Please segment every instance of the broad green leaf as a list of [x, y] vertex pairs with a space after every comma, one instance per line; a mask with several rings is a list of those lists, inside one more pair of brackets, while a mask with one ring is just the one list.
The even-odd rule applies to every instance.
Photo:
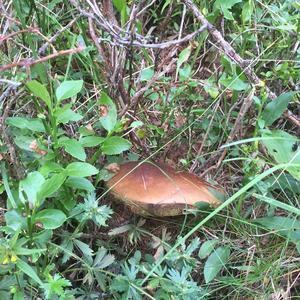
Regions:
[[100, 145], [104, 140], [104, 138], [103, 137], [95, 136], [87, 136], [80, 138], [79, 143], [84, 147], [94, 147]]
[[[266, 137], [269, 139], [264, 139], [261, 141], [267, 149], [269, 154], [273, 157], [278, 164], [285, 163], [289, 163], [300, 164], [300, 140], [295, 136], [291, 135], [284, 131], [280, 130], [262, 130], [262, 137]], [[300, 181], [300, 168], [295, 166], [293, 167], [287, 167], [286, 170], [294, 177]], [[271, 136], [275, 139], [270, 139]]]
[[18, 135], [14, 140], [16, 144], [20, 149], [32, 152], [34, 152], [31, 148], [30, 150], [30, 146], [35, 139], [33, 137], [21, 135]]
[[247, 83], [246, 83], [243, 81], [238, 77], [233, 77], [235, 78], [224, 78], [219, 80], [220, 83], [224, 85], [224, 86], [230, 90], [241, 91], [246, 90], [251, 86]]
[[300, 254], [300, 221], [295, 218], [284, 217], [278, 216], [271, 216], [269, 217], [259, 218], [255, 220], [254, 219], [254, 223], [257, 223], [278, 234], [286, 238], [291, 242], [295, 244], [296, 248]]
[[87, 179], [82, 177], [70, 177], [66, 180], [65, 185], [70, 187], [73, 188], [78, 189], [85, 190], [90, 192], [95, 190], [95, 188], [91, 182]]
[[[69, 108], [67, 107], [65, 108], [63, 108], [59, 109], [55, 112], [57, 124], [61, 124], [59, 123], [65, 124], [71, 121], [76, 122], [82, 119], [83, 118], [80, 114], [75, 112]], [[67, 106], [69, 106], [68, 104]]]
[[268, 103], [265, 108], [262, 114], [262, 117], [265, 122], [265, 125], [268, 126], [272, 125], [274, 121], [276, 121], [283, 113], [287, 108], [289, 103], [297, 92], [287, 92], [289, 93], [284, 93], [282, 94], [274, 100]]
[[59, 164], [52, 161], [47, 161], [40, 167], [39, 171], [44, 177], [48, 177], [49, 173], [55, 173], [60, 172], [64, 170]]
[[234, 20], [234, 19], [230, 10], [232, 9], [235, 4], [242, 2], [242, 0], [216, 0], [214, 4], [214, 10], [217, 9], [218, 9], [223, 13], [224, 17], [228, 20]]
[[229, 247], [220, 247], [213, 251], [205, 263], [204, 268], [204, 278], [206, 283], [208, 283], [212, 281], [218, 274], [228, 261], [230, 255], [230, 251]]
[[177, 62], [177, 66], [176, 73], [178, 73], [179, 69], [183, 63], [187, 61], [191, 53], [191, 46], [189, 46], [187, 47], [180, 52]]
[[102, 150], [104, 154], [109, 155], [115, 155], [120, 154], [125, 151], [131, 148], [131, 143], [125, 139], [117, 136], [106, 138], [102, 145]]
[[206, 257], [211, 254], [216, 245], [219, 241], [218, 239], [212, 239], [214, 240], [209, 240], [204, 242], [201, 246], [199, 250], [198, 256], [202, 259]]
[[78, 94], [81, 90], [83, 86], [83, 81], [81, 80], [72, 80], [70, 81], [65, 81], [60, 84], [57, 88], [56, 91], [56, 95], [57, 101], [60, 101], [65, 99], [70, 98]]
[[43, 283], [39, 277], [34, 269], [28, 264], [22, 260], [19, 259], [16, 264], [17, 268], [23, 272], [24, 273], [31, 278], [41, 286], [43, 285]]
[[29, 255], [40, 254], [46, 251], [48, 249], [32, 249], [26, 248], [19, 246], [14, 248], [14, 251], [16, 255]]
[[26, 85], [29, 90], [33, 93], [33, 95], [43, 100], [50, 110], [52, 109], [52, 105], [50, 96], [45, 86], [37, 81], [35, 80], [31, 80], [33, 81], [29, 81]]
[[98, 173], [99, 171], [99, 170], [90, 164], [86, 163], [78, 162], [74, 162], [70, 164], [69, 164], [66, 169], [66, 175], [70, 176], [79, 177], [86, 177], [94, 175]]
[[19, 213], [15, 210], [10, 210], [5, 213], [5, 222], [8, 227], [15, 231], [18, 231], [27, 227], [27, 218], [24, 217]]
[[116, 107], [114, 103], [111, 99], [106, 93], [102, 92], [102, 93], [101, 97], [99, 101], [100, 107], [100, 122], [103, 127], [109, 132], [111, 132], [114, 128], [117, 122], [117, 111]]
[[[44, 176], [43, 178], [42, 174], [37, 171], [28, 174], [26, 178], [20, 181], [19, 186], [19, 196], [20, 200], [24, 203], [27, 201], [31, 203], [34, 207], [36, 204], [37, 198], [37, 194], [41, 188], [45, 181]], [[25, 200], [24, 195], [23, 193], [27, 194], [26, 195], [26, 199]]]
[[208, 82], [206, 82], [204, 86], [204, 90], [214, 99], [219, 95], [219, 92], [217, 86], [215, 84]]
[[63, 173], [60, 173], [53, 175], [51, 178], [46, 180], [41, 187], [40, 191], [38, 193], [38, 198], [40, 201], [52, 195], [61, 187], [65, 180], [66, 179], [66, 175]]
[[61, 226], [65, 221], [67, 219], [65, 214], [60, 210], [56, 209], [45, 209], [41, 211], [40, 211], [34, 216], [34, 220], [35, 222], [39, 222], [43, 224], [44, 229], [55, 229]]
[[125, 7], [126, 9], [126, 0], [113, 0], [113, 2], [112, 0], [113, 4], [118, 11], [120, 14], [121, 12]]
[[41, 119], [33, 118], [34, 119], [29, 119], [22, 117], [10, 117], [6, 119], [6, 123], [11, 126], [13, 126], [22, 129], [27, 129], [36, 132], [45, 132], [44, 124], [43, 123]]
[[61, 143], [63, 146], [66, 152], [70, 154], [72, 156], [78, 159], [78, 160], [85, 161], [86, 157], [86, 155], [85, 151], [80, 142], [74, 139], [69, 139], [62, 142]]
[[251, 20], [251, 15], [252, 17], [254, 7], [253, 6], [252, 0], [248, 0], [243, 6], [242, 13], [242, 20], [244, 24], [249, 21]]
[[140, 80], [142, 81], [146, 81], [150, 80], [153, 76], [154, 74], [154, 70], [151, 68], [146, 68], [148, 69], [143, 69], [141, 72]]
[[300, 230], [300, 221], [299, 221], [295, 218], [284, 217], [280, 216], [272, 216], [268, 217], [258, 218], [252, 222], [257, 223], [273, 231], [273, 229], [276, 233], [284, 236], [287, 237], [291, 234], [296, 230]]

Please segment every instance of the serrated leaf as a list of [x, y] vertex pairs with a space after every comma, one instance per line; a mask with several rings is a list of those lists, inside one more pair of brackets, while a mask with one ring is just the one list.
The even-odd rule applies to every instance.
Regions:
[[45, 86], [37, 81], [35, 80], [31, 80], [33, 81], [29, 81], [26, 85], [29, 90], [33, 93], [33, 95], [43, 100], [50, 110], [52, 109], [51, 99], [49, 94]]
[[274, 100], [268, 103], [265, 108], [262, 114], [262, 117], [265, 122], [265, 125], [268, 126], [272, 125], [274, 121], [276, 121], [283, 113], [287, 108], [289, 103], [297, 92], [287, 92], [289, 93], [284, 93], [282, 94]]
[[80, 249], [84, 256], [88, 256], [90, 257], [92, 256], [94, 251], [89, 247], [89, 245], [77, 239], [74, 239], [73, 241], [76, 246]]
[[60, 210], [56, 209], [45, 209], [41, 211], [40, 211], [34, 216], [34, 220], [35, 222], [39, 222], [43, 224], [44, 229], [55, 229], [61, 226], [65, 221], [67, 219], [65, 214]]
[[108, 137], [103, 143], [101, 148], [104, 154], [109, 155], [115, 155], [120, 154], [125, 151], [129, 150], [131, 147], [132, 146], [130, 142], [123, 138], [116, 136], [112, 136], [114, 137]]
[[72, 162], [74, 163], [69, 164], [65, 170], [67, 175], [69, 176], [80, 177], [86, 177], [94, 175], [98, 173], [100, 171], [89, 163], [76, 162]]
[[86, 155], [85, 151], [80, 142], [74, 139], [69, 139], [62, 142], [61, 143], [67, 153], [68, 153], [72, 156], [78, 159], [78, 160], [85, 161], [86, 157]]
[[100, 117], [100, 122], [103, 127], [104, 128], [109, 132], [111, 132], [114, 128], [117, 122], [117, 110], [115, 105], [111, 98], [105, 93], [103, 91], [101, 97], [99, 101], [100, 107], [101, 116]]
[[22, 260], [18, 260], [16, 264], [17, 268], [20, 270], [24, 273], [31, 278], [41, 286], [43, 286], [43, 283], [33, 268], [28, 264]]
[[205, 282], [208, 283], [212, 281], [218, 274], [228, 261], [230, 255], [230, 251], [229, 247], [219, 247], [210, 255], [205, 263], [204, 268], [204, 274]]
[[60, 84], [56, 90], [56, 95], [57, 101], [61, 101], [65, 99], [70, 98], [78, 94], [81, 90], [83, 86], [83, 81], [81, 80], [73, 80], [69, 81], [65, 81]]

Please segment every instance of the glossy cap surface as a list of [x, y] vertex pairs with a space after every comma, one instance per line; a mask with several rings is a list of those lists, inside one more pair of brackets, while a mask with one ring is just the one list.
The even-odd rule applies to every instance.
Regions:
[[182, 214], [184, 209], [194, 207], [196, 202], [205, 202], [212, 206], [217, 206], [222, 202], [215, 196], [218, 194], [223, 194], [222, 190], [211, 185], [205, 181], [194, 175], [186, 172], [179, 172], [168, 166], [155, 164], [151, 162], [128, 162], [119, 166], [119, 170], [114, 177], [107, 182], [107, 186], [111, 189], [111, 193], [119, 200], [129, 205], [134, 212], [145, 215], [164, 216], [172, 216]]

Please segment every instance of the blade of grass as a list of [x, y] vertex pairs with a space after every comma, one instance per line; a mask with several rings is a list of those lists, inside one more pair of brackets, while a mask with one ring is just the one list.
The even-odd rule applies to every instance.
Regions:
[[254, 193], [256, 194], [253, 194], [254, 197], [269, 204], [280, 208], [284, 210], [288, 211], [297, 215], [300, 216], [300, 209], [297, 208], [285, 203], [279, 201], [272, 198], [271, 198], [261, 195]]
[[244, 193], [260, 181], [269, 175], [278, 170], [293, 166], [299, 166], [299, 164], [295, 164], [287, 163], [288, 164], [283, 164], [277, 165], [264, 172], [256, 177], [242, 188], [229, 198], [206, 217], [198, 224], [191, 230], [179, 241], [161, 258], [157, 261], [156, 265], [152, 268], [143, 280], [142, 285], [146, 283], [149, 278], [160, 265], [166, 258], [168, 256], [184, 241], [188, 238], [200, 228], [208, 221], [222, 210], [228, 206], [235, 200]]
[[17, 208], [17, 205], [15, 201], [11, 191], [10, 188], [7, 175], [7, 171], [5, 166], [5, 162], [2, 162], [1, 165], [1, 170], [3, 182], [5, 190], [7, 194], [8, 199], [12, 208], [15, 209]]

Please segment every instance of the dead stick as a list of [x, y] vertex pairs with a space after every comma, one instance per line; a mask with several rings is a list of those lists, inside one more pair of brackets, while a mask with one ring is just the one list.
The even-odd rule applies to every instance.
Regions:
[[82, 52], [86, 48], [81, 46], [79, 47], [66, 50], [59, 51], [55, 53], [49, 55], [36, 60], [31, 59], [33, 58], [26, 59], [20, 60], [22, 61], [12, 63], [1, 66], [0, 67], [0, 72], [14, 67], [25, 67], [27, 68], [33, 65], [47, 61], [47, 60], [55, 58], [59, 56], [67, 55]]
[[[248, 65], [248, 63], [238, 54], [236, 52], [232, 46], [225, 40], [220, 32], [210, 23], [207, 20], [203, 15], [198, 8], [193, 2], [192, 0], [183, 0], [186, 6], [192, 11], [194, 15], [202, 24], [202, 25], [206, 25], [208, 31], [211, 35], [220, 45], [225, 54], [241, 68], [249, 80], [253, 85], [261, 85], [262, 81], [260, 79], [255, 73]], [[287, 110], [283, 115], [296, 125], [300, 127], [300, 118], [292, 113], [291, 111]], [[277, 98], [276, 94], [271, 91], [267, 86], [266, 90], [268, 94], [269, 98], [273, 100]]]

